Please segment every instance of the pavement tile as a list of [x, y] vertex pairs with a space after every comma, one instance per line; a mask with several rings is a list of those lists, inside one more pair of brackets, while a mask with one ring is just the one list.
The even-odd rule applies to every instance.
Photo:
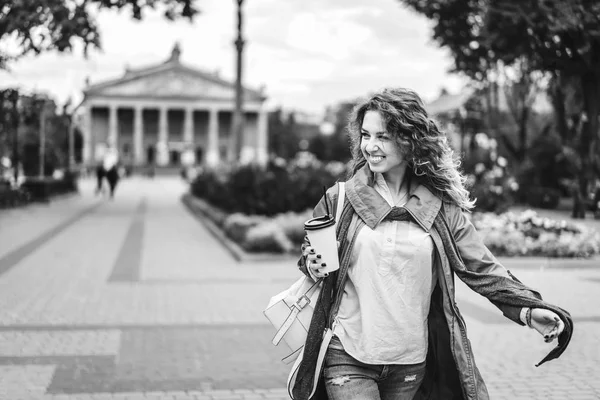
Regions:
[[[188, 399], [287, 399], [285, 384], [290, 367], [281, 364], [282, 351], [269, 343], [274, 332], [261, 313], [269, 298], [297, 279], [296, 260], [238, 264], [204, 227], [190, 216], [177, 197], [185, 191], [185, 184], [174, 178], [123, 179], [114, 201], [107, 201], [45, 241], [0, 276], [0, 394], [9, 392], [7, 400], [23, 397], [43, 400]], [[573, 340], [567, 352], [559, 359], [537, 368], [533, 366], [552, 348], [534, 332], [507, 321], [495, 307], [457, 281], [457, 303], [464, 314], [476, 359], [493, 399], [514, 399], [519, 396], [530, 399], [600, 398], [600, 388], [596, 378], [600, 373], [600, 311], [597, 306], [600, 270], [532, 268], [530, 263], [507, 262], [519, 279], [539, 290], [544, 298], [571, 311], [576, 323]], [[98, 201], [86, 188], [77, 198], [26, 214], [0, 215], [0, 222], [29, 227], [14, 229], [12, 238], [0, 229], [0, 242], [16, 248], [74, 216], [76, 212]]]
[[0, 368], [0, 400], [12, 400], [16, 398], [41, 398], [45, 392], [48, 385], [52, 377], [54, 370], [53, 366], [22, 365], [16, 366], [6, 366], [2, 365]]
[[42, 332], [20, 331], [10, 331], [0, 332], [0, 357], [11, 356], [21, 356], [74, 355], [115, 355], [119, 352], [120, 335], [120, 331], [114, 330], [95, 330], [93, 331], [50, 331]]

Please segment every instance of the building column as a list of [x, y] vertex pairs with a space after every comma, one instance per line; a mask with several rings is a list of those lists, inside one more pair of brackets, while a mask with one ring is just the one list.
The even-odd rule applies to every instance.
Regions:
[[144, 161], [143, 156], [144, 152], [143, 151], [143, 122], [142, 105], [136, 105], [134, 109], [134, 127], [133, 146], [134, 160], [134, 164], [139, 165], [143, 164]]
[[258, 115], [257, 140], [256, 147], [257, 145], [256, 154], [256, 162], [261, 165], [266, 165], [268, 161], [268, 114], [263, 105]]
[[82, 161], [83, 166], [84, 165], [96, 161], [92, 159], [92, 147], [93, 143], [92, 138], [93, 138], [92, 127], [92, 105], [88, 103], [85, 107], [85, 111], [83, 117], [83, 125], [84, 123], [83, 132]]
[[108, 136], [107, 140], [109, 145], [113, 145], [114, 147], [118, 149], [118, 123], [117, 106], [112, 103], [109, 107], [109, 129]]
[[194, 142], [194, 138], [193, 131], [194, 133], [193, 114], [193, 108], [187, 107], [184, 112], [184, 120], [183, 135], [183, 139], [186, 144], [191, 144]]
[[219, 131], [218, 110], [212, 108], [209, 113], [208, 146], [207, 144], [206, 161], [207, 166], [216, 166], [219, 162]]
[[163, 166], [169, 164], [168, 139], [168, 110], [166, 106], [161, 106], [159, 110], [159, 123], [158, 142], [156, 148], [156, 158], [157, 164]]
[[168, 110], [166, 106], [161, 106], [159, 110], [159, 127], [158, 138], [159, 142], [163, 142], [166, 144], [168, 140]]

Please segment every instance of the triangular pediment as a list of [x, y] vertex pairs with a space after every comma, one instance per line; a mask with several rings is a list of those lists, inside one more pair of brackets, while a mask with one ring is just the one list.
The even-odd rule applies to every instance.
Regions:
[[[85, 91], [87, 97], [101, 96], [116, 97], [155, 98], [215, 99], [230, 100], [235, 99], [235, 86], [231, 83], [225, 81], [214, 75], [186, 67], [179, 63], [170, 63], [159, 67], [135, 72], [128, 71], [123, 78], [108, 82], [97, 84]], [[247, 100], [261, 100], [262, 96], [260, 92], [246, 89], [245, 94]]]

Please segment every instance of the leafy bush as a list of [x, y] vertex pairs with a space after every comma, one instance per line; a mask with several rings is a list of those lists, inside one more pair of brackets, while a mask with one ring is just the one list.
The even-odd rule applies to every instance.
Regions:
[[28, 192], [33, 201], [47, 201], [54, 196], [73, 192], [77, 191], [77, 178], [73, 175], [65, 175], [65, 177], [61, 179], [47, 178], [27, 178], [21, 185], [21, 189]]
[[527, 204], [533, 207], [548, 209], [553, 209], [557, 207], [560, 201], [561, 194], [560, 190], [546, 187], [532, 187], [527, 189], [526, 198]]
[[289, 240], [280, 226], [273, 222], [265, 222], [250, 228], [247, 233], [244, 242], [242, 242], [242, 247], [251, 252], [268, 252], [285, 253], [290, 252], [295, 249], [293, 243]]
[[507, 211], [514, 203], [516, 191], [518, 190], [518, 185], [515, 179], [508, 173], [508, 161], [503, 157], [499, 157], [496, 150], [497, 146], [496, 141], [490, 138], [484, 133], [476, 133], [474, 143], [475, 147], [464, 164], [468, 179], [467, 185], [470, 189], [471, 197], [478, 199], [475, 206], [477, 211], [484, 212], [492, 212], [501, 213]]
[[298, 249], [304, 238], [304, 231], [303, 226], [304, 222], [312, 216], [312, 211], [306, 210], [305, 212], [299, 213], [290, 212], [276, 215], [272, 218], [254, 215], [250, 216], [239, 213], [232, 214], [225, 218], [223, 222], [222, 227], [227, 236], [236, 242], [247, 251], [252, 252], [289, 252]]
[[304, 239], [305, 234], [304, 227], [304, 222], [312, 217], [312, 209], [307, 209], [306, 211], [299, 213], [290, 212], [277, 215], [273, 220], [274, 223], [281, 227], [287, 238], [294, 244], [295, 248], [299, 248]]
[[323, 186], [329, 187], [345, 174], [346, 168], [344, 164], [338, 162], [322, 163], [309, 153], [299, 153], [299, 157], [288, 163], [282, 159], [273, 160], [264, 168], [257, 165], [241, 165], [230, 168], [208, 169], [201, 171], [191, 185], [191, 191], [193, 195], [202, 198], [227, 212], [238, 212], [248, 215], [263, 215], [270, 216], [287, 212], [301, 212], [309, 208], [313, 208], [323, 195]]
[[0, 185], [0, 209], [11, 208], [23, 206], [27, 204], [31, 201], [30, 193], [22, 189], [18, 188], [5, 187]]
[[[510, 212], [498, 215], [494, 213], [474, 213], [471, 218], [475, 226], [483, 238], [484, 242], [496, 256], [537, 256], [570, 258], [577, 257], [587, 258], [600, 254], [600, 234], [584, 227], [563, 221], [557, 221], [538, 217], [535, 212], [529, 210], [518, 214]], [[238, 213], [228, 215], [217, 207], [198, 200], [193, 204], [207, 217], [221, 227], [228, 236], [248, 252], [267, 252], [280, 253], [297, 252], [304, 237], [303, 223], [312, 216], [311, 208], [299, 213], [290, 212], [279, 214], [273, 217], [259, 216], [249, 216]]]
[[600, 233], [565, 221], [559, 221], [538, 217], [534, 211], [529, 210], [518, 214], [510, 212], [499, 215], [491, 213], [481, 213], [473, 215], [473, 223], [482, 236], [486, 245], [496, 256], [535, 256], [558, 257], [577, 257], [588, 258], [600, 254]]
[[243, 243], [246, 239], [247, 234], [249, 230], [264, 221], [266, 217], [258, 216], [250, 216], [240, 213], [235, 213], [225, 217], [222, 223], [222, 227], [227, 236], [239, 243]]
[[235, 242], [247, 252], [263, 252], [284, 253], [298, 250], [304, 238], [304, 232], [303, 223], [312, 216], [312, 210], [306, 210], [301, 213], [290, 212], [277, 215], [271, 218], [264, 216], [253, 215], [249, 216], [241, 213], [228, 214], [219, 208], [207, 202], [188, 195], [185, 203], [192, 211], [199, 212], [223, 230], [224, 234]]

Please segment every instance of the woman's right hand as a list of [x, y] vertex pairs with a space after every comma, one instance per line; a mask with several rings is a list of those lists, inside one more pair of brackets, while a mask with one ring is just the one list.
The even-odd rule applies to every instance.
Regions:
[[303, 255], [306, 259], [307, 270], [312, 277], [318, 279], [326, 277], [329, 275], [327, 272], [320, 272], [327, 265], [322, 260], [321, 255], [316, 253], [315, 249], [311, 245], [306, 245], [303, 249]]

